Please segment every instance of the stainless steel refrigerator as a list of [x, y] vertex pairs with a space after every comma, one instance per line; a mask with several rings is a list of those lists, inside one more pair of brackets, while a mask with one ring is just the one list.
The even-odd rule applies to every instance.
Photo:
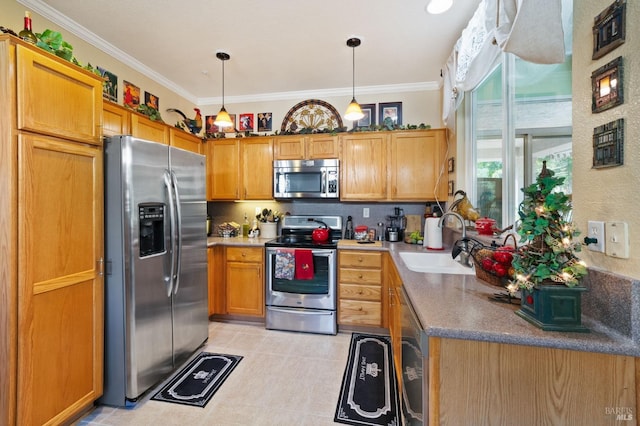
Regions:
[[105, 139], [105, 248], [107, 263], [105, 278], [105, 362], [104, 393], [99, 402], [107, 405], [124, 406], [132, 404], [147, 390], [168, 376], [197, 350], [208, 338], [208, 310], [205, 173], [205, 157], [188, 151], [127, 136], [117, 136]]

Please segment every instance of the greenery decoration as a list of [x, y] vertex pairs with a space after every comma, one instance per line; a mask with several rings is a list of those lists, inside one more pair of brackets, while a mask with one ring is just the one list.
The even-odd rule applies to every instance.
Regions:
[[535, 183], [523, 189], [524, 199], [519, 208], [520, 223], [517, 229], [522, 245], [514, 255], [512, 263], [515, 273], [515, 277], [507, 288], [513, 293], [520, 288], [531, 290], [538, 285], [555, 283], [572, 287], [579, 285], [581, 280], [587, 273], [586, 265], [578, 259], [575, 253], [581, 251], [581, 243], [573, 241], [580, 233], [569, 219], [572, 207], [569, 196], [557, 188], [564, 183], [564, 177], [556, 177], [554, 172], [546, 168], [546, 161], [544, 161], [542, 170]]
[[[163, 122], [160, 112], [156, 109], [152, 107], [145, 104], [141, 104], [137, 106], [136, 111], [149, 117], [150, 120], [155, 121]], [[185, 129], [183, 128], [183, 130], [187, 130]]]

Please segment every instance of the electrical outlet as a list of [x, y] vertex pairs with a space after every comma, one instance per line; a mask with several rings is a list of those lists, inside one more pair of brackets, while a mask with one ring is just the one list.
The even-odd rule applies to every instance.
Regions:
[[605, 223], [602, 221], [588, 221], [588, 230], [587, 237], [593, 240], [594, 238], [598, 242], [588, 244], [587, 247], [589, 250], [599, 252], [605, 252]]
[[363, 218], [369, 218], [370, 216], [370, 209], [368, 208], [363, 208]]
[[606, 255], [619, 258], [629, 258], [629, 240], [627, 223], [623, 222], [606, 222]]

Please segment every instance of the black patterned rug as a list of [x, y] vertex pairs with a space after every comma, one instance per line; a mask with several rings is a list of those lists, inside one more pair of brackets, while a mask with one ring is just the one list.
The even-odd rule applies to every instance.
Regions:
[[243, 357], [242, 356], [208, 353], [201, 353], [182, 369], [161, 389], [150, 399], [194, 406], [204, 407], [230, 374]]
[[392, 353], [392, 345], [389, 337], [354, 333], [352, 337], [347, 365], [345, 370], [336, 413], [334, 418], [336, 422], [352, 425], [399, 425], [399, 402]]

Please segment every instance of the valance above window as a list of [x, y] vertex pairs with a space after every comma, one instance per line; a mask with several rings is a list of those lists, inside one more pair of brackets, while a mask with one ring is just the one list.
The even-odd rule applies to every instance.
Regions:
[[464, 92], [475, 88], [496, 64], [501, 52], [512, 53], [524, 60], [534, 63], [547, 64], [563, 63], [565, 59], [564, 33], [562, 23], [562, 0], [482, 0], [454, 48], [443, 69], [443, 121], [447, 127], [454, 129], [454, 114], [462, 101]]

